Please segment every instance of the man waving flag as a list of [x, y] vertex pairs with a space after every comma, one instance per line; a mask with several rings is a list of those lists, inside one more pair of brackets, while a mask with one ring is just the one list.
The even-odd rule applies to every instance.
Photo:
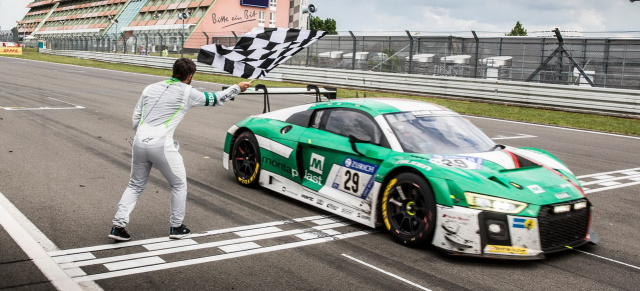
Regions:
[[236, 76], [248, 79], [258, 79], [264, 76], [278, 65], [313, 43], [325, 35], [325, 31], [302, 30], [287, 28], [266, 28], [256, 27], [250, 32], [242, 36], [234, 47], [228, 47], [218, 44], [207, 45], [202, 47], [198, 56], [198, 62], [206, 63], [230, 73]]

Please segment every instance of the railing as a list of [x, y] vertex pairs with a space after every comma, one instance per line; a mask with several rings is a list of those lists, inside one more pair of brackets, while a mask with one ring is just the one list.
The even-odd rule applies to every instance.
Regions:
[[[281, 65], [268, 74], [269, 80], [333, 86], [342, 88], [397, 93], [424, 96], [440, 96], [448, 98], [465, 99], [492, 103], [515, 104], [523, 106], [559, 109], [569, 111], [640, 118], [640, 91], [636, 90], [573, 86], [498, 80], [493, 80], [438, 76], [376, 72], [290, 66]], [[40, 50], [45, 53], [89, 59], [107, 62], [128, 64], [158, 68], [171, 69], [176, 59], [159, 57], [128, 54], [119, 54], [84, 51]], [[197, 65], [199, 72], [217, 74], [229, 74], [221, 70], [201, 63]]]

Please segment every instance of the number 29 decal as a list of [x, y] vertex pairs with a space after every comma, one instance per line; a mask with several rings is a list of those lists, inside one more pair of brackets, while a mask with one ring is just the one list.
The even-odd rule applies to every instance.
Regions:
[[373, 164], [349, 158], [347, 158], [334, 178], [332, 185], [333, 188], [363, 199], [367, 197], [374, 183], [374, 176], [379, 166]]

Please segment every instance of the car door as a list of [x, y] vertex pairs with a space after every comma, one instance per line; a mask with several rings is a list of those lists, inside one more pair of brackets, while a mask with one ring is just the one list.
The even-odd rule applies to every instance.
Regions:
[[[362, 111], [348, 108], [334, 108], [330, 109], [318, 110], [314, 113], [310, 127], [303, 133], [299, 141], [300, 158], [299, 163], [303, 188], [308, 191], [316, 192], [327, 201], [316, 201], [321, 205], [335, 211], [337, 207], [347, 207], [370, 214], [371, 207], [371, 193], [378, 190], [374, 181], [380, 164], [390, 151], [388, 144], [375, 120], [368, 114]], [[366, 142], [351, 143], [350, 138], [362, 141]]]

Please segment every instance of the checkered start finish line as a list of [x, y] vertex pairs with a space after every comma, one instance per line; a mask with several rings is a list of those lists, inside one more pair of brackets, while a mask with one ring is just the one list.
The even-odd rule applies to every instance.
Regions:
[[202, 46], [198, 56], [198, 62], [209, 64], [230, 73], [235, 76], [248, 79], [258, 79], [264, 76], [279, 64], [287, 60], [325, 35], [326, 31], [302, 30], [287, 28], [264, 28], [256, 27], [250, 32], [242, 36], [234, 47], [228, 47], [218, 44]]

